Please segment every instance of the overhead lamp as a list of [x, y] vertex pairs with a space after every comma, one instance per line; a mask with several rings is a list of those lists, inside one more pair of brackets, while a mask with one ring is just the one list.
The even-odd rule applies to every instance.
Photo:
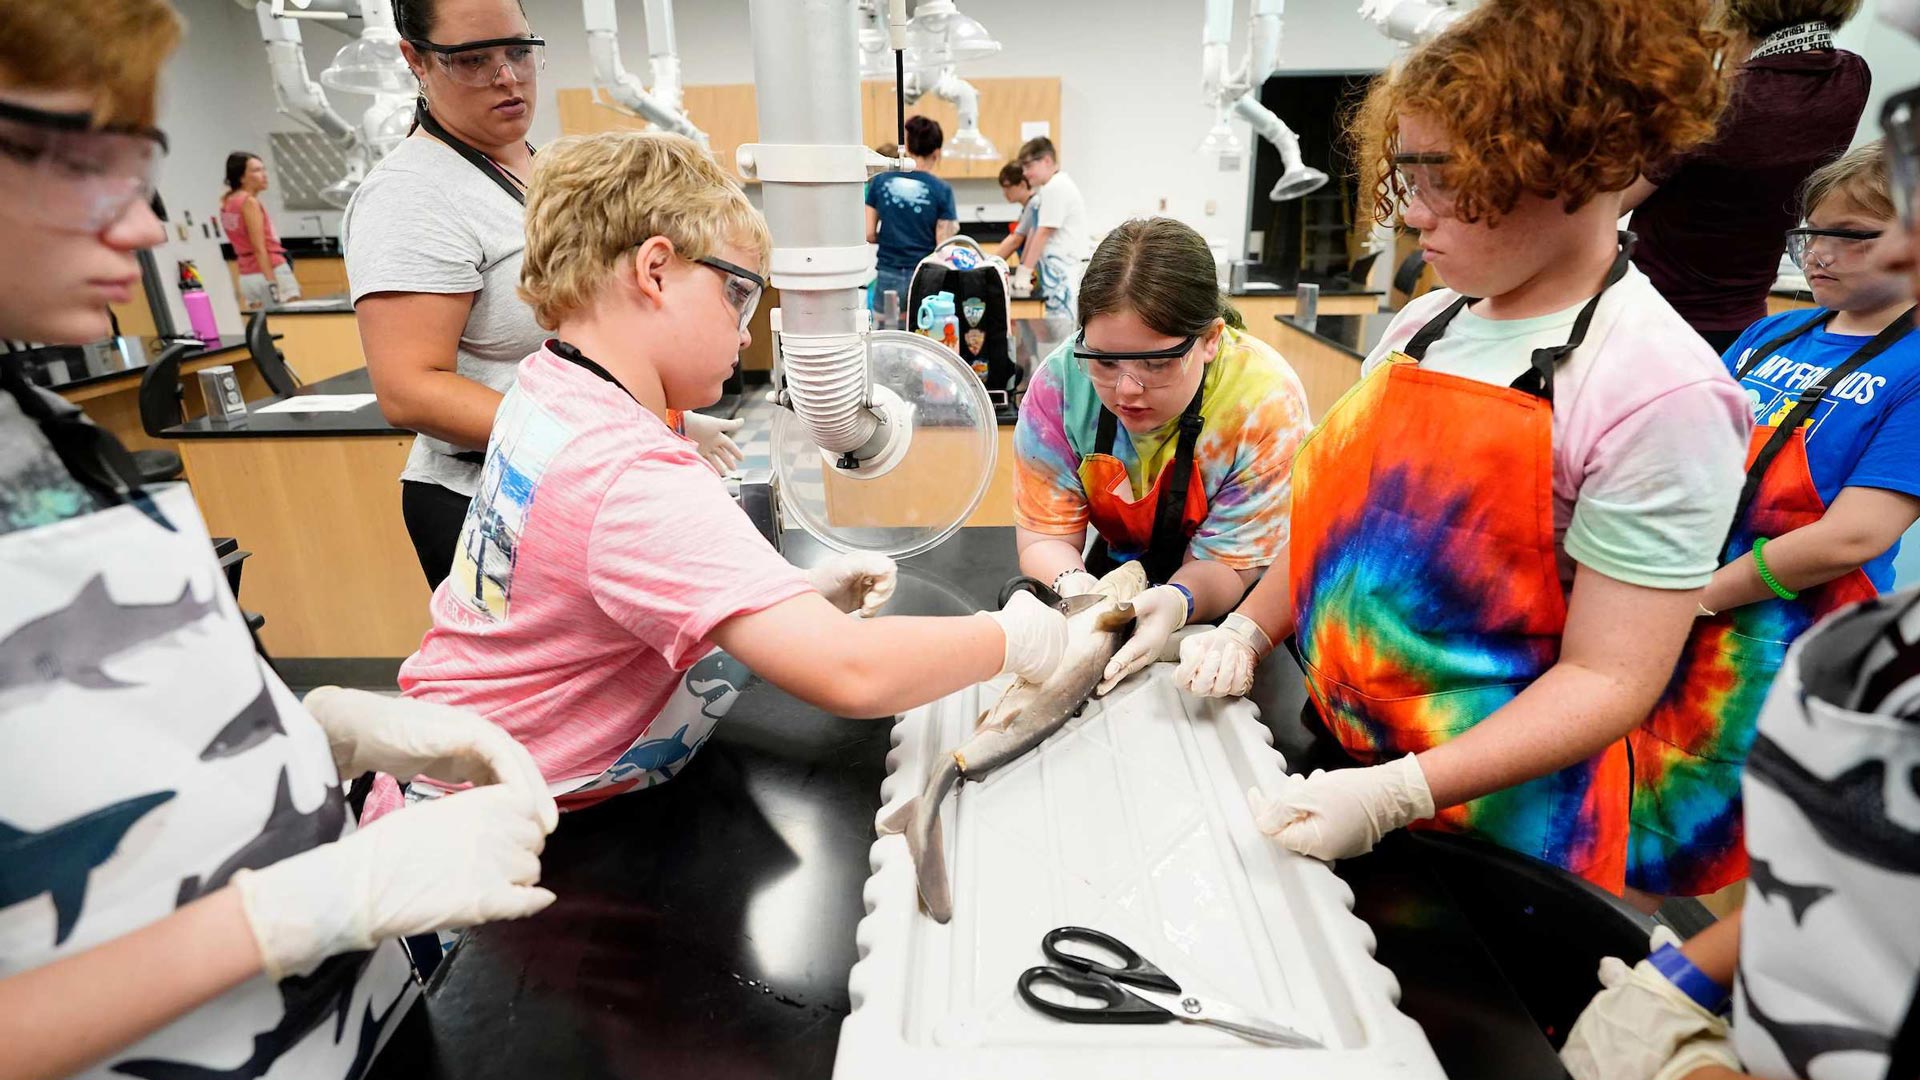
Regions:
[[400, 36], [390, 27], [367, 26], [360, 35], [341, 48], [328, 68], [321, 73], [318, 80], [327, 88], [341, 92], [370, 95], [393, 94], [412, 96], [418, 94], [418, 84], [399, 48]]
[[965, 161], [999, 161], [1000, 156], [991, 141], [975, 126], [958, 130], [944, 145], [943, 154], [946, 159]]
[[1197, 152], [1201, 155], [1217, 159], [1239, 158], [1244, 153], [1244, 148], [1226, 117], [1225, 111], [1217, 113], [1215, 122], [1197, 147]]
[[951, 0], [920, 0], [908, 25], [909, 50], [917, 54], [921, 64], [935, 68], [987, 58], [1001, 51], [1002, 45], [977, 21], [959, 12]]

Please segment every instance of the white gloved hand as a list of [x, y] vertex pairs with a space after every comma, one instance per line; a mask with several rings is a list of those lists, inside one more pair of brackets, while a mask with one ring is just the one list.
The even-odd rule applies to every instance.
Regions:
[[346, 780], [368, 771], [383, 772], [403, 782], [420, 775], [451, 783], [500, 784], [522, 794], [546, 833], [557, 825], [558, 811], [537, 764], [518, 741], [494, 724], [474, 714], [444, 705], [325, 685], [310, 692], [303, 703], [326, 733], [340, 776]]
[[1219, 627], [1186, 639], [1181, 645], [1175, 677], [1176, 685], [1199, 697], [1241, 697], [1250, 691], [1257, 665], [1273, 648], [1271, 641], [1256, 622], [1236, 612], [1228, 616]]
[[723, 419], [689, 411], [683, 414], [686, 434], [696, 445], [698, 453], [722, 475], [735, 471], [744, 460], [744, 453], [729, 435], [744, 426], [745, 418]]
[[1100, 579], [1084, 569], [1072, 569], [1063, 572], [1055, 578], [1052, 587], [1055, 593], [1063, 598], [1095, 592], [1100, 587]]
[[1411, 754], [1394, 761], [1370, 767], [1315, 772], [1306, 778], [1290, 777], [1279, 798], [1268, 801], [1256, 788], [1247, 793], [1257, 826], [1293, 852], [1327, 860], [1355, 857], [1371, 850], [1386, 833], [1435, 814], [1433, 798], [1416, 756]]
[[[1598, 973], [1602, 988], [1577, 1018], [1560, 1053], [1562, 1061], [1575, 1080], [1678, 1080], [1697, 1068], [1717, 1064], [1736, 1070], [1740, 1067], [1728, 1041], [1729, 1026], [1725, 1020], [1701, 1007], [1645, 960], [1630, 968], [1618, 957], [1603, 958]], [[1654, 948], [1679, 942], [1666, 927], [1656, 927], [1651, 939]]]
[[1096, 696], [1103, 696], [1131, 674], [1155, 662], [1173, 634], [1185, 625], [1188, 613], [1188, 601], [1184, 593], [1169, 584], [1148, 589], [1131, 600], [1137, 618], [1132, 634], [1111, 659], [1095, 692]]
[[893, 560], [885, 556], [869, 552], [835, 553], [807, 571], [808, 582], [840, 611], [865, 617], [872, 615], [893, 596], [897, 583], [897, 567]]
[[379, 940], [532, 915], [554, 902], [554, 893], [536, 886], [546, 831], [519, 792], [505, 787], [493, 786], [458, 792], [396, 812], [336, 842], [325, 844], [258, 870], [240, 870], [232, 878], [268, 974], [274, 980], [309, 973], [330, 955], [372, 948]]
[[1034, 271], [1031, 265], [1022, 264], [1014, 269], [1012, 283], [1013, 290], [1020, 293], [1030, 293], [1034, 286]]
[[997, 622], [1005, 635], [1005, 652], [1001, 674], [1012, 673], [1029, 682], [1042, 683], [1050, 676], [1063, 658], [1068, 634], [1066, 617], [1059, 611], [1036, 598], [1031, 592], [1015, 592], [1000, 611], [986, 614]]

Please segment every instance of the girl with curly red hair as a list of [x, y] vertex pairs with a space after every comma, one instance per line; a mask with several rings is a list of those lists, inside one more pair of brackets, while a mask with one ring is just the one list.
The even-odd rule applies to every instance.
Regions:
[[1239, 675], [1274, 641], [1293, 633], [1318, 719], [1359, 766], [1299, 778], [1277, 802], [1255, 807], [1262, 826], [1290, 849], [1329, 859], [1361, 854], [1389, 830], [1412, 823], [1485, 837], [1623, 893], [1627, 883], [1630, 778], [1627, 739], [1660, 695], [1714, 568], [1739, 489], [1747, 423], [1743, 399], [1714, 354], [1630, 263], [1633, 237], [1615, 232], [1624, 192], [1647, 166], [1709, 139], [1724, 97], [1702, 0], [1489, 0], [1374, 83], [1353, 132], [1380, 217], [1419, 231], [1421, 247], [1448, 287], [1408, 304], [1364, 366], [1362, 380], [1326, 416], [1295, 457], [1289, 574], [1269, 574], [1225, 627], [1183, 642], [1179, 680], [1197, 694], [1244, 693]]

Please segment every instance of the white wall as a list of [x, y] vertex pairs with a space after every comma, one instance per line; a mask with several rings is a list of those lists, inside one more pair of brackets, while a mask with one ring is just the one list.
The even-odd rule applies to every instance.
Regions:
[[1836, 35], [1836, 45], [1861, 55], [1868, 63], [1873, 74], [1872, 94], [1854, 140], [1855, 146], [1880, 136], [1878, 121], [1882, 103], [1889, 96], [1914, 85], [1920, 78], [1920, 43], [1878, 20], [1879, 0], [1866, 0], [1859, 15]]

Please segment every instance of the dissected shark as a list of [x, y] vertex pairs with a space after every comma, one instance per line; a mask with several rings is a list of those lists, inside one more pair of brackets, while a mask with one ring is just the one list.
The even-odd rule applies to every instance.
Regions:
[[938, 922], [948, 922], [953, 912], [939, 812], [947, 793], [963, 780], [977, 780], [1032, 751], [1079, 713], [1098, 685], [1135, 615], [1130, 601], [1147, 586], [1144, 570], [1132, 561], [1102, 578], [1097, 592], [1064, 599], [1059, 606], [1068, 616], [1068, 643], [1061, 663], [1043, 684], [1016, 680], [981, 718], [972, 737], [962, 747], [942, 753], [919, 796], [907, 802], [879, 825], [882, 833], [905, 832], [916, 870], [920, 898], [928, 913]]
[[153, 809], [175, 797], [171, 790], [142, 795], [118, 802], [34, 834], [0, 821], [0, 910], [49, 893], [56, 912], [56, 944], [66, 941], [83, 909], [91, 872], [114, 856], [127, 832]]

